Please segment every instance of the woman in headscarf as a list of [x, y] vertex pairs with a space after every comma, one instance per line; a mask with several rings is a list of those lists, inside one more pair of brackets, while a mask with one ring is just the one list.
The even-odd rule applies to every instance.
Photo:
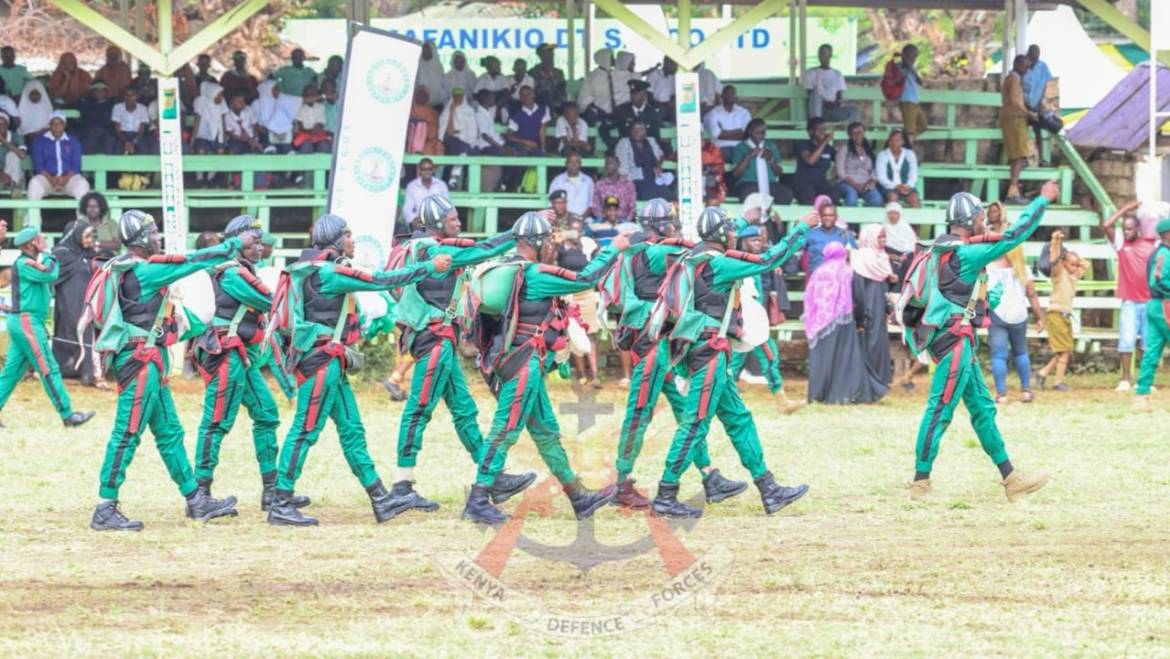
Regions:
[[67, 106], [72, 106], [85, 96], [92, 83], [92, 76], [78, 65], [75, 53], [67, 52], [61, 55], [57, 67], [48, 79], [48, 91], [51, 98], [60, 100]]
[[[200, 86], [200, 94], [194, 104], [194, 122], [192, 127], [190, 144], [194, 154], [223, 154], [225, 150], [224, 117], [228, 110], [223, 97], [223, 88], [216, 82], [203, 82]], [[201, 172], [195, 172], [196, 186], [205, 180], [210, 184], [216, 179], [216, 174]]]
[[[87, 220], [78, 219], [67, 224], [61, 238], [53, 249], [53, 255], [58, 260], [59, 276], [55, 283], [54, 306], [54, 333], [52, 349], [64, 378], [80, 378], [83, 385], [91, 385], [95, 383], [92, 355], [92, 348], [85, 348], [86, 358], [79, 369], [75, 367], [83, 348], [76, 335], [76, 328], [83, 309], [86, 288], [93, 273], [93, 252], [94, 230]], [[91, 328], [80, 341], [84, 346], [92, 346], [94, 336]]]
[[897, 281], [897, 276], [893, 271], [889, 255], [886, 250], [884, 227], [879, 224], [869, 224], [862, 229], [858, 248], [850, 256], [850, 263], [855, 273], [853, 284], [854, 298], [858, 304], [855, 313], [860, 331], [864, 356], [869, 368], [883, 384], [889, 384], [892, 379], [889, 333], [887, 325], [888, 299], [891, 284]]
[[53, 112], [52, 104], [44, 85], [38, 80], [32, 80], [25, 85], [19, 104], [20, 125], [19, 130], [25, 139], [26, 143], [45, 132], [49, 126], [49, 122]]
[[[992, 372], [997, 394], [996, 404], [1008, 403], [1007, 391], [1008, 357], [1012, 355], [1021, 386], [1021, 402], [1032, 402], [1034, 397], [1031, 387], [1031, 363], [1027, 343], [1028, 308], [1035, 314], [1038, 332], [1044, 330], [1044, 314], [1037, 295], [1034, 282], [1026, 266], [1023, 247], [1019, 246], [987, 267], [987, 291], [999, 289], [998, 303], [991, 311], [989, 334]], [[986, 216], [989, 229], [993, 232], [1001, 232], [1007, 224], [1007, 217], [1003, 203], [997, 201], [987, 207]]]
[[[451, 68], [445, 74], [443, 90], [442, 94], [450, 95], [450, 90], [457, 88], [463, 88], [466, 94], [473, 94], [477, 87], [477, 77], [467, 63], [466, 56], [463, 51], [454, 51], [451, 60]], [[421, 81], [417, 81], [416, 86], [424, 85]]]
[[289, 152], [292, 147], [293, 122], [300, 105], [300, 98], [295, 103], [286, 101], [282, 98], [275, 80], [269, 79], [258, 84], [258, 97], [252, 108], [256, 115], [262, 140], [271, 150], [281, 154]]
[[846, 260], [846, 249], [840, 242], [833, 242], [824, 246], [822, 264], [812, 272], [805, 290], [803, 319], [810, 352], [808, 400], [835, 404], [876, 403], [889, 389], [870, 368], [867, 363], [855, 311], [861, 305], [854, 295], [854, 272]]
[[[444, 70], [435, 50], [435, 45], [433, 41], [428, 41], [423, 44], [416, 77], [416, 85], [426, 86], [431, 94], [431, 101], [433, 105], [441, 107], [446, 104], [450, 96], [450, 90], [446, 88]], [[473, 93], [473, 89], [464, 88], [469, 98]]]
[[420, 153], [426, 155], [444, 155], [443, 145], [439, 140], [439, 115], [430, 104], [429, 89], [420, 86], [416, 88], [409, 121], [410, 126], [409, 130], [412, 137], [417, 132], [423, 136], [421, 140], [411, 139], [407, 149], [412, 153]]

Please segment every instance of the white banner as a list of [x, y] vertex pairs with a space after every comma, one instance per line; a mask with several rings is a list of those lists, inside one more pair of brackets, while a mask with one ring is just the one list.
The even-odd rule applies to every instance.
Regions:
[[677, 168], [679, 214], [684, 237], [689, 240], [698, 240], [696, 225], [698, 215], [704, 207], [704, 183], [701, 156], [702, 125], [699, 98], [699, 79], [697, 73], [679, 71], [675, 76], [676, 84]]
[[182, 154], [182, 125], [179, 104], [178, 79], [170, 77], [159, 77], [158, 82], [160, 148], [160, 164], [165, 250], [169, 255], [187, 252], [186, 235], [187, 227], [185, 205]]
[[399, 191], [399, 179], [421, 45], [388, 33], [364, 27], [351, 38], [345, 60], [347, 64], [341, 91], [338, 127], [335, 137], [329, 204], [329, 211], [347, 220], [355, 242], [355, 264], [372, 269], [384, 267], [390, 250]]

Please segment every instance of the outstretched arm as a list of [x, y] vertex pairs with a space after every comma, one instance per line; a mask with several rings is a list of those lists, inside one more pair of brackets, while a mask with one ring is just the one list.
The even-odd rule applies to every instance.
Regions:
[[141, 285], [144, 298], [154, 292], [198, 271], [210, 270], [226, 262], [240, 250], [241, 242], [238, 237], [232, 237], [215, 246], [183, 254], [156, 255], [136, 265], [134, 271]]
[[713, 285], [718, 288], [730, 287], [733, 283], [745, 278], [760, 275], [780, 267], [789, 258], [796, 254], [803, 245], [805, 236], [810, 226], [807, 221], [799, 224], [782, 239], [757, 258], [716, 258], [711, 262], [714, 276]]
[[960, 277], [966, 281], [975, 281], [982, 270], [992, 262], [1001, 257], [1030, 238], [1040, 225], [1045, 211], [1059, 197], [1060, 187], [1054, 180], [1044, 184], [1041, 194], [1031, 202], [1003, 234], [1000, 240], [993, 242], [966, 244], [959, 248], [960, 260]]
[[623, 235], [618, 235], [610, 245], [604, 248], [578, 273], [559, 267], [540, 264], [535, 267], [529, 266], [527, 271], [526, 294], [529, 299], [543, 299], [571, 294], [595, 288], [617, 262], [617, 256], [628, 247], [628, 239]]
[[[326, 295], [338, 295], [362, 291], [385, 291], [410, 285], [438, 271], [435, 261], [428, 261], [392, 270], [368, 271], [342, 265], [333, 265], [322, 268], [321, 275], [322, 284], [321, 291]], [[437, 257], [436, 261], [442, 258], [449, 264], [451, 257]]]
[[227, 269], [220, 284], [225, 292], [242, 304], [253, 309], [265, 312], [272, 307], [272, 293], [264, 283], [255, 275], [242, 266]]
[[501, 255], [513, 248], [515, 244], [510, 231], [505, 231], [485, 240], [478, 242], [459, 238], [443, 240], [434, 248], [427, 252], [432, 255], [446, 254], [450, 256], [452, 261], [452, 268], [458, 268], [471, 266]]

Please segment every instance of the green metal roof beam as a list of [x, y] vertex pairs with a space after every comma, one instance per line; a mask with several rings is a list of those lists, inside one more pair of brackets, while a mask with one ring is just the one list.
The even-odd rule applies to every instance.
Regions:
[[631, 11], [619, 0], [593, 0], [593, 4], [611, 17], [616, 19], [629, 28], [636, 34], [644, 38], [661, 52], [677, 62], [682, 69], [689, 70], [700, 62], [691, 63], [691, 58], [686, 50], [653, 27]]
[[117, 24], [91, 8], [80, 0], [53, 0], [53, 4], [82, 24], [149, 65], [155, 71], [164, 71], [166, 64], [166, 59], [157, 49], [141, 40]]
[[785, 4], [785, 0], [765, 0], [754, 7], [708, 37], [701, 43], [688, 51], [688, 55], [693, 61], [692, 66], [699, 64], [715, 54], [715, 52], [734, 40], [741, 34], [766, 19], [781, 12]]
[[168, 68], [166, 73], [172, 73], [239, 27], [244, 22], [269, 4], [269, 0], [248, 0], [225, 13], [167, 54], [166, 60]]
[[[1094, 14], [1111, 27], [1140, 46], [1152, 55], [1150, 33], [1138, 24], [1130, 19], [1105, 0], [1077, 0], [1083, 7]], [[1170, 67], [1170, 52], [1160, 51], [1157, 60]]]

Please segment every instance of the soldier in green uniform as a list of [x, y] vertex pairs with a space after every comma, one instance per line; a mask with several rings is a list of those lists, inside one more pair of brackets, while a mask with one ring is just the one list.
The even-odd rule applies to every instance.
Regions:
[[[634, 480], [629, 477], [640, 451], [659, 396], [665, 395], [677, 422], [682, 423], [686, 398], [678, 391], [671, 368], [668, 343], [664, 336], [655, 342], [643, 331], [668, 267], [695, 245], [681, 237], [681, 224], [668, 201], [658, 198], [647, 201], [638, 216], [645, 236], [645, 241], [628, 248], [611, 278], [621, 290], [608, 293], [621, 298], [622, 311], [615, 337], [620, 345], [631, 350], [634, 361], [625, 416], [619, 437], [616, 465], [617, 475], [616, 503], [622, 507], [643, 508], [650, 506], [650, 500], [635, 489]], [[708, 503], [719, 502], [743, 492], [747, 487], [746, 483], [727, 479], [711, 465], [705, 441], [695, 447], [694, 465], [702, 472], [705, 496]]]
[[352, 349], [361, 339], [360, 322], [352, 293], [363, 291], [385, 291], [406, 286], [450, 267], [452, 257], [443, 255], [396, 270], [368, 272], [351, 266], [354, 244], [345, 219], [327, 214], [317, 219], [311, 230], [311, 248], [304, 250], [298, 262], [288, 268], [289, 282], [286, 313], [279, 295], [274, 302], [274, 324], [288, 323], [292, 329], [289, 357], [298, 382], [297, 405], [294, 420], [280, 452], [276, 498], [269, 510], [269, 524], [301, 526], [316, 525], [318, 520], [301, 514], [293, 492], [311, 447], [316, 443], [327, 419], [332, 419], [338, 430], [342, 450], [352, 471], [368, 494], [376, 520], [382, 524], [410, 507], [409, 503], [394, 499], [381, 481], [370, 456], [357, 403], [346, 374], [361, 366], [361, 355]]
[[[261, 509], [267, 511], [275, 497], [277, 444], [276, 431], [279, 424], [278, 409], [261, 370], [264, 341], [264, 319], [272, 304], [272, 293], [256, 274], [255, 264], [261, 256], [261, 224], [252, 217], [244, 215], [231, 219], [224, 232], [224, 238], [250, 236], [253, 244], [241, 251], [235, 260], [217, 267], [211, 277], [215, 298], [215, 311], [210, 325], [204, 334], [194, 341], [192, 351], [195, 364], [206, 385], [202, 419], [199, 428], [194, 459], [197, 484], [209, 495], [222, 440], [231, 431], [241, 406], [245, 407], [252, 420], [253, 443], [262, 483]], [[310, 503], [306, 497], [295, 497], [292, 503], [299, 507]]]
[[93, 412], [73, 412], [70, 398], [63, 384], [58, 364], [51, 349], [45, 325], [54, 284], [58, 277], [59, 269], [57, 259], [47, 250], [44, 238], [35, 227], [26, 227], [16, 234], [14, 242], [20, 252], [11, 268], [11, 308], [7, 320], [7, 329], [10, 339], [8, 355], [0, 375], [0, 409], [1, 411], [30, 365], [39, 377], [51, 403], [67, 428], [82, 425], [94, 416]]
[[478, 341], [480, 366], [489, 373], [489, 383], [498, 403], [490, 432], [481, 447], [476, 478], [463, 511], [463, 518], [486, 524], [500, 523], [509, 518], [489, 502], [490, 491], [505, 464], [508, 451], [526, 427], [545, 463], [560, 482], [578, 519], [585, 519], [613, 499], [615, 488], [611, 485], [597, 491], [586, 488], [574, 474], [560, 440], [560, 432], [546, 388], [545, 373], [554, 367], [555, 354], [566, 345], [567, 310], [562, 297], [594, 288], [614, 265], [618, 254], [630, 244], [627, 238], [619, 235], [578, 273], [554, 265], [557, 247], [553, 238], [554, 229], [547, 215], [530, 211], [519, 218], [511, 230], [516, 242], [515, 270], [508, 302], [499, 317], [490, 320], [478, 312], [471, 328]]
[[127, 252], [108, 262], [96, 276], [108, 275], [109, 284], [97, 292], [110, 307], [95, 346], [97, 352], [112, 356], [112, 372], [116, 378], [119, 392], [116, 418], [100, 473], [99, 501], [90, 524], [94, 530], [141, 531], [143, 522], [130, 520], [119, 510], [118, 493], [145, 429], [149, 425], [168, 473], [186, 499], [186, 514], [190, 518], [205, 522], [219, 516], [235, 515], [235, 496], [218, 501], [198, 487], [183, 444], [184, 432], [166, 379], [170, 368], [168, 348], [178, 340], [173, 304], [167, 301], [167, 287], [192, 273], [213, 269], [252, 244], [251, 236], [230, 238], [219, 245], [185, 254], [159, 254], [160, 242], [155, 219], [142, 211], [130, 210], [119, 218], [119, 237]]
[[[977, 357], [976, 328], [990, 322], [987, 302], [981, 299], [980, 291], [985, 287], [987, 266], [1027, 240], [1040, 225], [1045, 209], [1059, 197], [1059, 185], [1055, 182], [1047, 182], [1040, 194], [1001, 235], [989, 233], [986, 228], [983, 209], [978, 199], [969, 193], [959, 192], [950, 199], [946, 212], [948, 234], [936, 238], [925, 266], [927, 301], [921, 314], [903, 315], [912, 348], [919, 346], [928, 351], [936, 365], [926, 409], [921, 422], [917, 440], [915, 476], [909, 487], [912, 500], [925, 499], [931, 492], [931, 470], [942, 438], [960, 401], [967, 407], [974, 430], [985, 452], [999, 468], [1008, 501], [1014, 501], [1043, 487], [1049, 476], [1025, 477], [1013, 468], [996, 423], [996, 405], [988, 390]], [[912, 264], [908, 286], [917, 278]]]
[[[456, 433], [472, 461], [476, 461], [483, 439], [478, 424], [478, 410], [461, 368], [454, 323], [461, 290], [470, 266], [504, 254], [515, 245], [511, 232], [503, 232], [483, 242], [460, 238], [461, 222], [453, 205], [444, 197], [433, 195], [424, 198], [420, 205], [419, 221], [423, 230], [400, 248], [406, 250], [405, 264], [409, 266], [442, 254], [452, 257], [452, 271], [430, 276], [403, 288], [395, 310], [395, 321], [400, 329], [400, 354], [411, 354], [416, 363], [410, 394], [401, 417], [397, 447], [398, 479], [390, 490], [395, 502], [426, 511], [438, 510], [438, 504], [423, 497], [413, 489], [413, 471], [423, 444], [424, 433], [440, 400], [448, 406]], [[530, 485], [536, 478], [536, 474], [514, 475], [501, 473], [491, 487], [491, 498], [497, 503], [505, 501]]]
[[1152, 299], [1147, 304], [1147, 329], [1148, 335], [1147, 348], [1141, 363], [1136, 393], [1135, 406], [1139, 411], [1150, 411], [1149, 397], [1163, 350], [1170, 342], [1170, 218], [1158, 223], [1155, 229], [1161, 241], [1151, 256], [1148, 266], [1148, 283]]
[[[698, 234], [703, 242], [683, 257], [680, 267], [685, 268], [688, 300], [682, 303], [676, 324], [670, 331], [672, 358], [686, 374], [689, 383], [684, 412], [668, 453], [665, 469], [652, 505], [657, 514], [672, 517], [700, 517], [703, 511], [680, 502], [677, 497], [681, 475], [694, 460], [696, 449], [707, 437], [713, 415], [718, 417], [741, 460], [759, 490], [765, 513], [771, 514], [799, 499], [808, 490], [808, 486], [788, 487], [778, 485], [767, 467], [753, 418], [739, 394], [736, 381], [729, 374], [730, 346], [727, 335], [738, 324], [735, 301], [740, 281], [778, 268], [799, 249], [812, 220], [811, 216], [761, 256], [730, 250], [736, 243], [735, 224], [720, 208], [705, 208], [698, 218]], [[678, 291], [663, 291], [663, 299], [677, 297]], [[670, 288], [673, 282], [669, 278], [663, 288]]]

